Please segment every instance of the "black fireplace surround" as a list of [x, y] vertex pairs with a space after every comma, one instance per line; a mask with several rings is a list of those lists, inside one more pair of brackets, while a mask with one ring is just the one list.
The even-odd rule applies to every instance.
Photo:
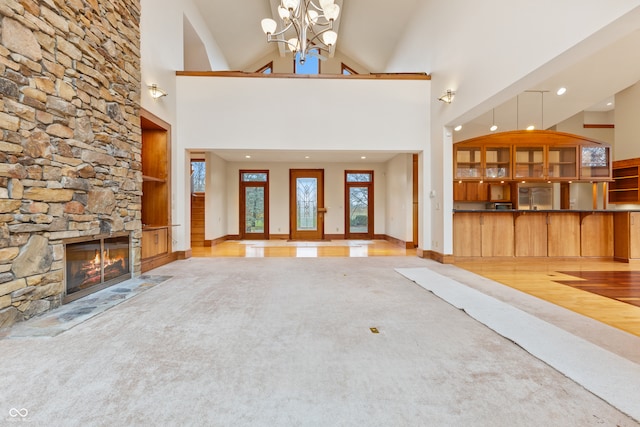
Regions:
[[107, 287], [131, 278], [131, 247], [129, 234], [122, 235], [112, 235], [101, 237], [93, 237], [89, 240], [71, 240], [65, 243], [65, 293], [64, 302], [69, 302]]

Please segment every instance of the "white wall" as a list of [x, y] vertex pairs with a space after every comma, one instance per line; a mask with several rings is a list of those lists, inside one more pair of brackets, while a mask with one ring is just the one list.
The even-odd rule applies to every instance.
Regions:
[[228, 215], [226, 211], [226, 206], [228, 195], [228, 183], [226, 170], [227, 164], [223, 159], [210, 152], [205, 153], [206, 169], [205, 200], [205, 240], [213, 240], [226, 235], [228, 228]]
[[[190, 237], [189, 228], [190, 222], [189, 159], [181, 145], [178, 134], [179, 125], [177, 117], [177, 100], [176, 71], [183, 69], [184, 54], [183, 29], [183, 20], [186, 16], [203, 43], [208, 55], [211, 66], [219, 70], [228, 69], [227, 63], [214, 39], [204, 24], [197, 8], [192, 0], [173, 1], [169, 0], [141, 0], [141, 107], [161, 118], [172, 126], [171, 141], [172, 191], [172, 223], [180, 225], [173, 228], [173, 249], [177, 251], [185, 250], [190, 247]], [[153, 82], [167, 92], [167, 96], [156, 100], [152, 99], [147, 88]]]
[[613, 157], [614, 160], [620, 160], [640, 157], [640, 83], [639, 83], [617, 94], [615, 98], [616, 111], [615, 122], [615, 147]]
[[[605, 142], [613, 146], [612, 150], [615, 151], [615, 129], [609, 128], [584, 128], [584, 124], [587, 123], [584, 111], [583, 111], [556, 125], [554, 130], [578, 135], [604, 142]], [[609, 122], [611, 114], [603, 113], [596, 114], [590, 114], [589, 117], [593, 124], [600, 116], [601, 120], [596, 124], [614, 124], [613, 120]]]
[[180, 144], [183, 148], [303, 150], [348, 150], [419, 151], [424, 145], [429, 126], [426, 119], [429, 115], [427, 95], [429, 91], [429, 80], [371, 80], [203, 77], [181, 76], [178, 81], [180, 132]]
[[390, 236], [406, 242], [413, 240], [412, 225], [413, 200], [412, 191], [413, 186], [412, 175], [413, 164], [411, 154], [400, 154], [387, 162], [387, 170], [386, 175], [387, 189], [386, 208], [388, 213], [385, 226], [386, 234]]

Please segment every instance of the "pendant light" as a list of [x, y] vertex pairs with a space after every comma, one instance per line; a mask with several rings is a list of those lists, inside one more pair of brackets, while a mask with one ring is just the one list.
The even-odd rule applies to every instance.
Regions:
[[495, 132], [498, 128], [498, 127], [495, 123], [495, 109], [492, 109], [492, 126], [490, 127], [490, 131], [493, 132]]

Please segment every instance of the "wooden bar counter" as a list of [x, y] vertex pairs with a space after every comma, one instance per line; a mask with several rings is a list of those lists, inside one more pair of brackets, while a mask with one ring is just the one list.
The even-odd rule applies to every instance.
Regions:
[[640, 261], [640, 212], [630, 211], [598, 210], [588, 211], [566, 210], [454, 210], [453, 229], [454, 256], [458, 259], [477, 257], [495, 258], [528, 257], [569, 258], [585, 257], [611, 259], [626, 262], [636, 260]]

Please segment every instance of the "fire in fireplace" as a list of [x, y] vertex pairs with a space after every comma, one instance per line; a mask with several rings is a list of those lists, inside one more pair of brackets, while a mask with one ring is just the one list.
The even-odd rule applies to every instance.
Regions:
[[127, 279], [131, 277], [130, 264], [130, 239], [128, 235], [111, 237], [79, 242], [67, 243], [65, 251], [66, 261], [66, 296], [65, 301], [70, 301]]

